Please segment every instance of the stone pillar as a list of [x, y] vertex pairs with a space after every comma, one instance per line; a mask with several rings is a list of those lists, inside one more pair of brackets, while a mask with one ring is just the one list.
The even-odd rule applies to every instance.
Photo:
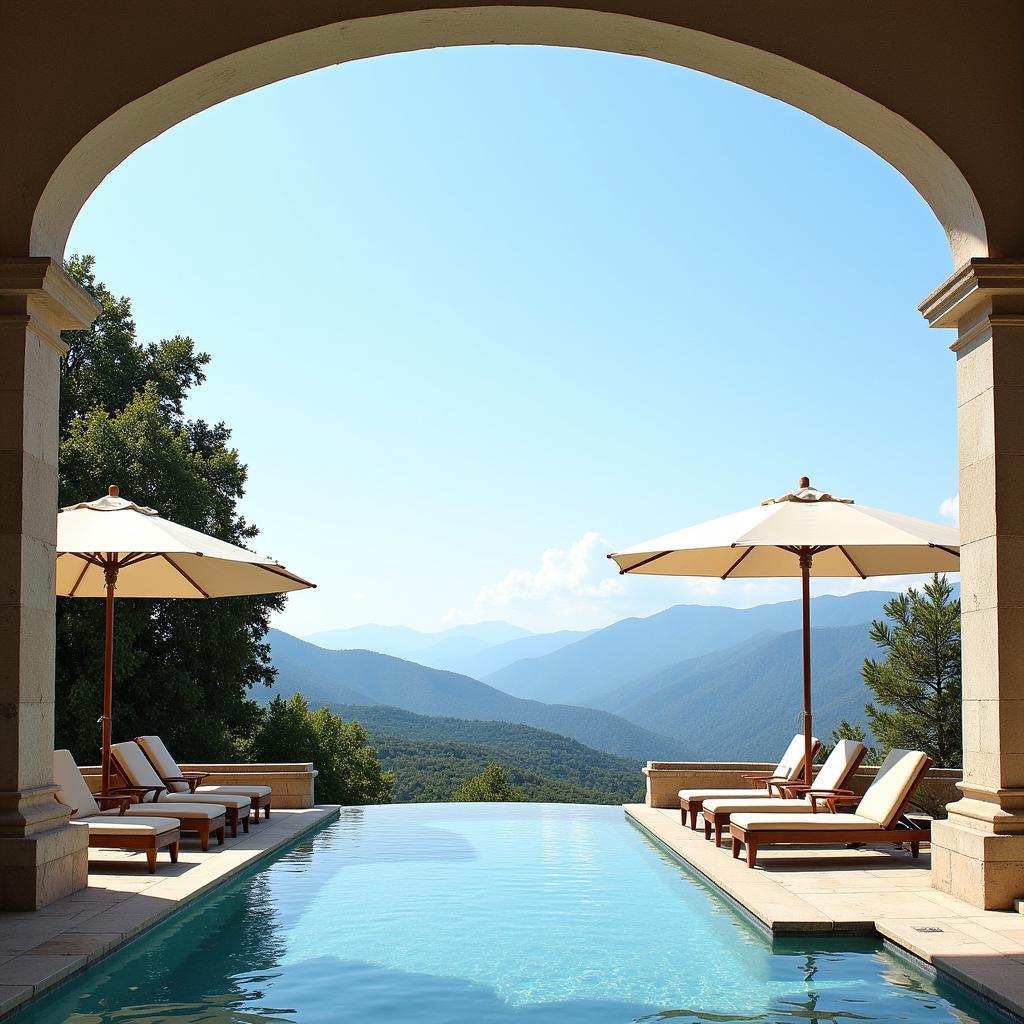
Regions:
[[34, 910], [87, 884], [87, 829], [69, 824], [69, 809], [56, 802], [52, 768], [54, 712], [55, 588], [59, 367], [66, 348], [60, 338], [60, 330], [87, 327], [99, 312], [96, 303], [49, 258], [0, 259], [0, 684], [0, 910]]
[[932, 326], [956, 328], [959, 455], [962, 605], [964, 774], [961, 799], [948, 805], [949, 819], [935, 824], [932, 847], [932, 885], [986, 910], [1009, 908], [1016, 897], [1024, 896], [1024, 260], [974, 259], [922, 303], [921, 310]]

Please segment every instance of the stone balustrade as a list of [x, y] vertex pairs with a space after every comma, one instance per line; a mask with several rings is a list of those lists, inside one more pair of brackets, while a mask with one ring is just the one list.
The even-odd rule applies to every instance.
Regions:
[[[180, 763], [181, 770], [186, 772], [199, 771], [209, 773], [203, 785], [265, 785], [271, 787], [273, 794], [273, 808], [305, 809], [314, 806], [314, 783], [318, 773], [311, 762], [289, 763], [264, 763], [240, 764], [204, 762], [205, 763]], [[99, 766], [83, 766], [81, 770], [86, 782], [94, 792], [98, 792], [101, 784], [101, 771]]]

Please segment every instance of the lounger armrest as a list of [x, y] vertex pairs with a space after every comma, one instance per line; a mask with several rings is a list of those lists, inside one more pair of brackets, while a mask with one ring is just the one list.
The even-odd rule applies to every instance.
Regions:
[[754, 783], [754, 788], [764, 788], [769, 789], [771, 783], [778, 781], [789, 781], [786, 777], [777, 776], [770, 772], [765, 773], [749, 773], [741, 775], [741, 778], [749, 780]]
[[119, 815], [124, 815], [132, 802], [131, 798], [127, 796], [101, 795], [96, 794], [94, 798], [101, 810], [116, 806], [119, 806]]
[[171, 784], [181, 782], [188, 785], [190, 793], [194, 793], [197, 787], [201, 782], [210, 773], [194, 772], [184, 772], [178, 776], [162, 777], [162, 781], [167, 789], [171, 792]]
[[137, 803], [145, 802], [147, 795], [151, 793], [155, 795], [165, 790], [164, 785], [158, 786], [128, 786], [118, 787], [110, 791], [111, 795], [125, 795], [131, 798], [132, 802]]
[[813, 812], [817, 813], [821, 804], [825, 804], [831, 812], [835, 813], [837, 803], [859, 803], [860, 798], [850, 790], [832, 790], [822, 789], [816, 790], [812, 788], [804, 794], [811, 802]]
[[773, 790], [777, 790], [780, 796], [784, 798], [792, 798], [802, 796], [813, 787], [806, 783], [779, 779], [773, 779], [768, 782], [767, 787], [769, 791]]

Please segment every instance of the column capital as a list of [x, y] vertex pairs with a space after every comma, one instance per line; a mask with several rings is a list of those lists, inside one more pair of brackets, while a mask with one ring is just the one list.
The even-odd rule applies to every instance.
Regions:
[[[1008, 317], [1017, 325], [1024, 325], [1024, 258], [973, 258], [935, 290], [920, 304], [919, 309], [931, 327], [952, 328], [984, 319], [992, 320], [993, 316]], [[953, 346], [954, 350], [962, 346], [965, 340], [962, 336]]]
[[73, 280], [59, 263], [48, 257], [0, 257], [0, 321], [8, 323], [19, 321], [64, 355], [68, 349], [60, 337], [60, 331], [86, 329], [101, 312], [100, 304]]

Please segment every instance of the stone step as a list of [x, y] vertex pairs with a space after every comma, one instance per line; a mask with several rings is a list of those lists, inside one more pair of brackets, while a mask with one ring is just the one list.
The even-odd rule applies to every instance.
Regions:
[[1014, 901], [1014, 907], [1015, 911], [1021, 914], [1024, 914], [1024, 898], [1016, 898]]

